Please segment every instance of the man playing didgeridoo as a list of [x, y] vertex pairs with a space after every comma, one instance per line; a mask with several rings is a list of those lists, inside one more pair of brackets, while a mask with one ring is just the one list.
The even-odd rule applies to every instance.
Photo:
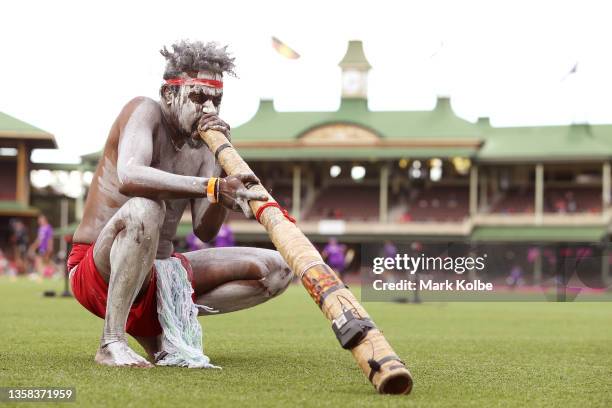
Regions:
[[[158, 363], [167, 353], [163, 345], [173, 337], [165, 330], [187, 327], [185, 321], [164, 324], [165, 318], [158, 318], [159, 292], [164, 276], [161, 268], [183, 271], [167, 284], [170, 295], [179, 298], [186, 288], [175, 287], [181, 279], [186, 282], [188, 303], [184, 310], [199, 310], [200, 314], [231, 312], [260, 304], [284, 291], [293, 275], [277, 251], [254, 248], [214, 248], [179, 254], [174, 253], [172, 241], [186, 206], [190, 207], [194, 232], [203, 242], [213, 239], [226, 218], [228, 209], [245, 212], [250, 217], [247, 200], [266, 200], [266, 197], [247, 191], [244, 184], [259, 182], [253, 174], [224, 177], [213, 155], [199, 137], [198, 130], [219, 130], [230, 139], [230, 127], [218, 117], [223, 91], [223, 73], [233, 74], [234, 60], [214, 43], [188, 42], [183, 41], [161, 51], [167, 62], [159, 102], [143, 97], [135, 98], [124, 107], [112, 126], [88, 195], [83, 218], [73, 237], [74, 246], [68, 261], [71, 285], [76, 299], [91, 312], [104, 319], [104, 328], [95, 361], [103, 365], [149, 367], [153, 365], [127, 346], [126, 332], [136, 338], [154, 362]], [[192, 365], [188, 363], [169, 363], [164, 365]]]

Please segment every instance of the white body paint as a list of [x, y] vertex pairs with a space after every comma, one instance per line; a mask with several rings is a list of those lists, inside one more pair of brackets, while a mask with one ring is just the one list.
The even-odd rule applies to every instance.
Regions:
[[[222, 89], [199, 86], [182, 86], [176, 95], [162, 95], [162, 103], [143, 100], [124, 117], [120, 116], [114, 125], [88, 196], [84, 219], [74, 235], [74, 242], [95, 243], [94, 260], [99, 273], [109, 284], [104, 330], [95, 360], [104, 365], [148, 367], [152, 366], [127, 346], [125, 327], [130, 308], [139, 293], [144, 291], [148, 285], [154, 258], [167, 259], [174, 250], [172, 243], [180, 219], [187, 205], [191, 202], [194, 230], [199, 230], [209, 207], [204, 188], [207, 178], [220, 172], [211, 152], [204, 148], [194, 148], [184, 145], [186, 138], [197, 136], [197, 123], [204, 112], [220, 112], [208, 97], [202, 104], [192, 100], [194, 91], [210, 97], [221, 97]], [[192, 264], [196, 278], [197, 303], [204, 304], [225, 313], [257, 305], [283, 292], [292, 278], [291, 271], [276, 251], [252, 248], [220, 248], [192, 252], [185, 255]], [[127, 186], [148, 195], [172, 194], [172, 198], [146, 198], [133, 193], [131, 198], [120, 191]], [[154, 354], [157, 346], [155, 340], [144, 343], [139, 339], [150, 355]], [[201, 71], [197, 77], [221, 80], [221, 75]], [[150, 148], [146, 163], [138, 154], [142, 147]], [[167, 129], [177, 129], [183, 135], [176, 141]], [[140, 141], [148, 137], [150, 146], [142, 145]], [[204, 289], [198, 289], [198, 279], [202, 281]], [[130, 154], [121, 163], [122, 156], [126, 151]], [[217, 123], [221, 130], [228, 130]]]
[[[103, 333], [95, 359], [100, 365], [150, 367], [149, 363], [128, 347], [125, 328], [129, 310], [137, 296], [147, 288], [154, 259], [167, 259], [174, 250], [172, 242], [179, 222], [187, 205], [191, 205], [194, 230], [206, 234], [204, 219], [222, 221], [218, 207], [212, 211], [215, 215], [206, 217], [211, 207], [205, 197], [205, 186], [209, 176], [218, 176], [221, 170], [210, 151], [202, 146], [197, 127], [203, 115], [207, 113], [219, 114], [222, 89], [204, 85], [184, 85], [174, 94], [170, 85], [162, 86], [160, 103], [143, 98], [136, 99], [126, 106], [113, 125], [100, 163], [90, 189], [83, 220], [74, 235], [74, 242], [94, 243], [94, 261], [100, 274], [108, 284], [108, 296]], [[185, 255], [192, 264], [196, 278], [194, 284], [199, 302], [225, 313], [257, 305], [283, 292], [292, 278], [291, 271], [276, 251], [252, 248], [221, 248], [192, 252]], [[151, 356], [158, 350], [159, 340], [138, 338]], [[229, 126], [219, 119], [205, 123], [208, 128], [224, 132], [229, 136]], [[198, 78], [222, 81], [222, 74], [210, 71], [199, 71]]]
[[[187, 134], [193, 137], [199, 137], [195, 127], [204, 110], [204, 105], [207, 105], [205, 112], [215, 112], [219, 115], [219, 109], [214, 107], [210, 100], [203, 104], [196, 103], [190, 99], [189, 94], [193, 92], [199, 92], [212, 97], [218, 97], [222, 95], [223, 89], [200, 85], [192, 85], [190, 86], [181, 86], [178, 93], [172, 98], [168, 100], [162, 108], [167, 116], [178, 118], [178, 122], [179, 128]], [[201, 71], [197, 73], [197, 78], [222, 81], [222, 75], [220, 74], [208, 71]], [[187, 74], [183, 73], [179, 78], [190, 78]]]

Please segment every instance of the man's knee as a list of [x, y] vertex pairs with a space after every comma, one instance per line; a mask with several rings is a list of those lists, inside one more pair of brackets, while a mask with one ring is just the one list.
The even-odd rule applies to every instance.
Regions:
[[263, 279], [261, 280], [265, 287], [267, 294], [271, 297], [281, 294], [288, 286], [292, 280], [293, 276], [291, 269], [277, 251], [270, 251], [270, 255], [262, 263], [262, 273]]
[[126, 204], [127, 210], [124, 214], [123, 220], [125, 224], [125, 228], [136, 232], [140, 236], [144, 238], [149, 238], [153, 235], [158, 234], [164, 220], [166, 210], [164, 201], [156, 201], [140, 197], [136, 197], [129, 200]]

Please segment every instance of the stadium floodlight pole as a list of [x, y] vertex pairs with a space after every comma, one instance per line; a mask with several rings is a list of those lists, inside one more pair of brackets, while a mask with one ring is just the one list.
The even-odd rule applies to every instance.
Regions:
[[[258, 220], [265, 228], [272, 242], [325, 315], [332, 323], [332, 328], [343, 348], [350, 349], [359, 366], [380, 394], [408, 394], [412, 388], [412, 377], [405, 365], [395, 353], [381, 332], [374, 324], [365, 310], [344, 284], [324, 261], [318, 251], [295, 224], [285, 210], [281, 208], [263, 186], [257, 185], [246, 186], [251, 190], [268, 196], [268, 201], [250, 201], [249, 205]], [[253, 172], [221, 132], [210, 130], [204, 132], [200, 129], [199, 134], [227, 174], [234, 175]]]

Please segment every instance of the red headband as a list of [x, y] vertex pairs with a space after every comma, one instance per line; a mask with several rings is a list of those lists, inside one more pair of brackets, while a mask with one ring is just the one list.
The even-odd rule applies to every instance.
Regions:
[[187, 85], [203, 85], [214, 88], [223, 88], [223, 82], [221, 81], [209, 79], [201, 78], [172, 78], [165, 80], [166, 84], [173, 85], [180, 85], [178, 86]]

